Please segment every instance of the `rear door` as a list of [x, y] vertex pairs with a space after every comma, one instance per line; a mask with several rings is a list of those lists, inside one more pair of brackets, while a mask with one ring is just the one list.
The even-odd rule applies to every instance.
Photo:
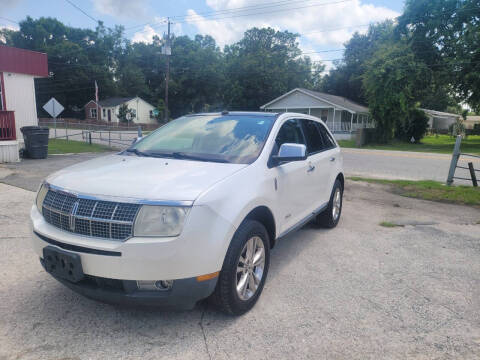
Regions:
[[326, 164], [326, 168], [328, 172], [327, 181], [325, 184], [326, 188], [327, 196], [327, 201], [329, 200], [333, 186], [335, 180], [337, 175], [341, 169], [342, 161], [341, 157], [340, 150], [331, 134], [323, 124], [319, 122], [315, 122], [321, 134], [324, 145], [323, 153], [328, 161]]
[[321, 130], [319, 126], [324, 126], [315, 121], [307, 119], [302, 119], [302, 124], [307, 144], [307, 152], [308, 156], [307, 161], [308, 170], [307, 171], [308, 177], [307, 181], [308, 183], [307, 187], [310, 194], [309, 210], [313, 212], [317, 210], [325, 204], [329, 199], [331, 190], [329, 185], [331, 176], [330, 174], [331, 170], [331, 157], [329, 153], [329, 147], [321, 134]]

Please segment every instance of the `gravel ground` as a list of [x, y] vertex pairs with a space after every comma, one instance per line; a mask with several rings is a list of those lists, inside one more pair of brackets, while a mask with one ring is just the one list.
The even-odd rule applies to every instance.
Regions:
[[[0, 237], [0, 359], [93, 359], [132, 358], [155, 359], [167, 358], [190, 359], [290, 359], [294, 358], [327, 359], [460, 359], [479, 359], [480, 349], [480, 210], [405, 198], [390, 193], [381, 185], [347, 182], [343, 214], [339, 226], [332, 230], [325, 230], [309, 225], [283, 239], [272, 252], [271, 266], [264, 292], [253, 310], [238, 319], [222, 315], [205, 303], [188, 312], [167, 312], [117, 307], [88, 300], [64, 287], [44, 272], [30, 246], [28, 213], [34, 198], [34, 192], [0, 183], [0, 227], [3, 231]], [[392, 228], [379, 227], [381, 221], [399, 222], [407, 226]]]

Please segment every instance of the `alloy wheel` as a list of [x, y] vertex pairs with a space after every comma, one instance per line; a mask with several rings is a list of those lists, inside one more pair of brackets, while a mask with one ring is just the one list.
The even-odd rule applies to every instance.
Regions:
[[238, 296], [242, 300], [249, 300], [256, 292], [262, 280], [265, 263], [265, 248], [262, 239], [258, 236], [252, 236], [245, 244], [240, 255], [237, 266], [236, 277], [236, 288]]

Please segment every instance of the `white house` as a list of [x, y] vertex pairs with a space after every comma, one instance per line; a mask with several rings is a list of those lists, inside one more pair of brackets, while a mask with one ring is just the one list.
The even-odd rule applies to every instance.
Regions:
[[0, 163], [5, 162], [12, 162], [19, 161], [19, 148], [23, 143], [23, 139], [20, 128], [24, 126], [37, 125], [38, 121], [36, 107], [34, 80], [35, 78], [48, 76], [47, 54], [27, 50], [0, 45]]
[[152, 124], [157, 122], [153, 114], [155, 107], [139, 97], [113, 97], [98, 101], [98, 107], [96, 102], [92, 100], [85, 105], [85, 115], [86, 119], [101, 120], [101, 121], [118, 123], [120, 121], [118, 115], [120, 106], [126, 104], [129, 109], [132, 109], [136, 116], [132, 121], [133, 123]]
[[260, 107], [263, 111], [284, 112], [296, 112], [310, 114], [323, 120], [334, 134], [337, 139], [346, 139], [351, 138], [358, 128], [369, 128], [374, 127], [373, 121], [370, 120], [368, 108], [343, 97], [301, 88], [296, 88], [290, 91]]
[[460, 115], [451, 113], [442, 112], [434, 110], [425, 109], [421, 109], [427, 116], [429, 120], [428, 125], [431, 130], [448, 130], [450, 125], [454, 124], [460, 117]]

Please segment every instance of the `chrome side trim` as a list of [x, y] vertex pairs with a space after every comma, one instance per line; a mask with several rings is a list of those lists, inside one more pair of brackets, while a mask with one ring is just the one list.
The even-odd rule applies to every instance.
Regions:
[[309, 222], [311, 220], [320, 213], [328, 207], [328, 201], [321, 206], [313, 211], [312, 213], [308, 215], [303, 219], [283, 232], [278, 236], [277, 235], [277, 239], [279, 239], [289, 234], [289, 233], [299, 229]]
[[61, 192], [75, 196], [79, 198], [91, 200], [115, 202], [135, 204], [146, 205], [170, 206], [189, 207], [193, 205], [194, 201], [190, 200], [153, 200], [136, 198], [116, 196], [96, 195], [91, 195], [83, 194], [70, 190], [55, 185], [49, 184], [45, 184], [50, 188], [56, 191]]

